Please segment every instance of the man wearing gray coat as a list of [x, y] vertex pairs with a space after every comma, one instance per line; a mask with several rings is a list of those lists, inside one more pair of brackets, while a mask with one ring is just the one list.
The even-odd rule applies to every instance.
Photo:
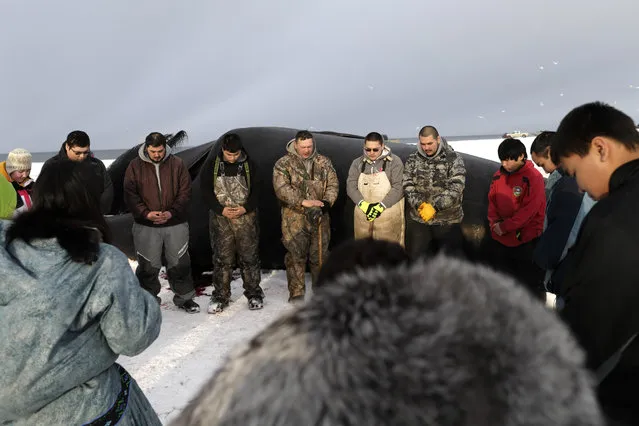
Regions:
[[346, 187], [349, 198], [355, 203], [354, 216], [354, 235], [356, 239], [369, 237], [379, 240], [385, 240], [404, 245], [404, 228], [405, 224], [404, 213], [403, 182], [403, 161], [385, 145], [382, 135], [377, 132], [371, 132], [364, 138], [363, 155], [355, 159], [350, 166]]

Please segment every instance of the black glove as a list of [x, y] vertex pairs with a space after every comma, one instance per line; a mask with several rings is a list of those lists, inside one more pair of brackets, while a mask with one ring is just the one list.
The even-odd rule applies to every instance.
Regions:
[[330, 202], [326, 201], [327, 200], [322, 200], [323, 205], [321, 209], [322, 212], [324, 213], [328, 213], [331, 207]]

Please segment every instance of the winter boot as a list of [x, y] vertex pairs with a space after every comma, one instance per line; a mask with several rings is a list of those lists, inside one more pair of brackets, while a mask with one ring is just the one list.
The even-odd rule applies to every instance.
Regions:
[[305, 296], [303, 295], [299, 295], [295, 296], [290, 296], [288, 300], [289, 303], [292, 304], [296, 305], [303, 304], [305, 300]]
[[195, 313], [200, 312], [200, 307], [194, 300], [190, 299], [180, 306], [179, 307], [180, 309], [184, 309], [187, 313]]
[[226, 300], [226, 301], [213, 298], [212, 298], [208, 307], [208, 313], [210, 314], [214, 314], [222, 312], [229, 304], [228, 300]]
[[263, 307], [263, 299], [259, 297], [252, 297], [248, 300], [248, 304], [249, 310], [255, 310], [262, 309]]

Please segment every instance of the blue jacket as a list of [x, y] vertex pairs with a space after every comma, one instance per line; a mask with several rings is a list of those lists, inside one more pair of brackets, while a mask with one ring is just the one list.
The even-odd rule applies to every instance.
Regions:
[[[1, 371], [0, 378], [0, 425], [7, 421], [12, 425], [54, 424], [77, 425], [90, 422], [112, 407], [123, 387], [121, 374], [116, 361], [120, 354], [133, 356], [143, 351], [157, 338], [161, 325], [161, 312], [158, 304], [152, 295], [142, 289], [129, 264], [126, 256], [113, 246], [101, 243], [98, 261], [90, 265], [73, 262], [55, 238], [34, 240], [28, 244], [21, 240], [15, 240], [6, 248], [5, 233], [11, 222], [0, 220], [0, 346]], [[130, 382], [127, 407], [118, 425], [148, 424], [157, 425], [160, 421], [134, 380]]]
[[568, 250], [573, 244], [581, 226], [581, 222], [587, 213], [582, 207], [584, 198], [574, 178], [566, 175], [558, 169], [550, 175], [546, 189], [548, 196], [546, 208], [546, 218], [544, 231], [536, 247], [534, 254], [534, 261], [538, 266], [546, 271], [545, 285], [548, 291], [555, 293], [557, 287], [564, 278], [565, 271], [562, 262]]

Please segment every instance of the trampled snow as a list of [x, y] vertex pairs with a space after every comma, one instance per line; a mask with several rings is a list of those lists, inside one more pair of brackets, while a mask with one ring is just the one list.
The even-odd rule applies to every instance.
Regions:
[[[161, 292], [163, 320], [160, 336], [147, 350], [135, 357], [121, 356], [118, 361], [127, 369], [136, 380], [165, 424], [179, 414], [189, 401], [214, 372], [235, 345], [252, 337], [278, 317], [292, 308], [287, 302], [288, 294], [285, 271], [263, 271], [261, 285], [266, 295], [264, 309], [250, 312], [242, 292], [241, 279], [234, 280], [231, 285], [232, 293], [232, 302], [226, 310], [219, 314], [211, 315], [206, 312], [209, 296], [203, 295], [194, 299], [201, 305], [201, 313], [189, 314], [173, 306], [171, 293], [167, 281], [162, 281], [163, 287]], [[455, 150], [499, 162], [496, 149], [503, 139], [488, 140], [450, 141]], [[36, 177], [43, 163], [33, 163], [32, 176]], [[528, 151], [533, 138], [521, 138]], [[310, 278], [307, 273], [307, 298], [310, 294]], [[107, 167], [113, 160], [102, 159]], [[205, 292], [210, 294], [212, 287], [206, 287]], [[555, 300], [549, 296], [549, 305]]]
[[[121, 356], [118, 361], [137, 381], [158, 414], [164, 425], [178, 414], [214, 372], [235, 344], [249, 339], [285, 312], [294, 308], [287, 302], [288, 294], [285, 271], [263, 271], [261, 285], [265, 293], [264, 308], [260, 310], [250, 311], [243, 293], [241, 278], [233, 281], [231, 285], [232, 294], [230, 306], [221, 313], [212, 315], [206, 312], [212, 287], [205, 287], [205, 294], [194, 299], [202, 307], [199, 313], [189, 314], [175, 306], [172, 301], [173, 293], [169, 290], [167, 281], [161, 280], [162, 315], [163, 321], [160, 335], [156, 341], [140, 355], [133, 357]], [[307, 296], [311, 294], [309, 283]], [[307, 273], [307, 283], [311, 282]]]

